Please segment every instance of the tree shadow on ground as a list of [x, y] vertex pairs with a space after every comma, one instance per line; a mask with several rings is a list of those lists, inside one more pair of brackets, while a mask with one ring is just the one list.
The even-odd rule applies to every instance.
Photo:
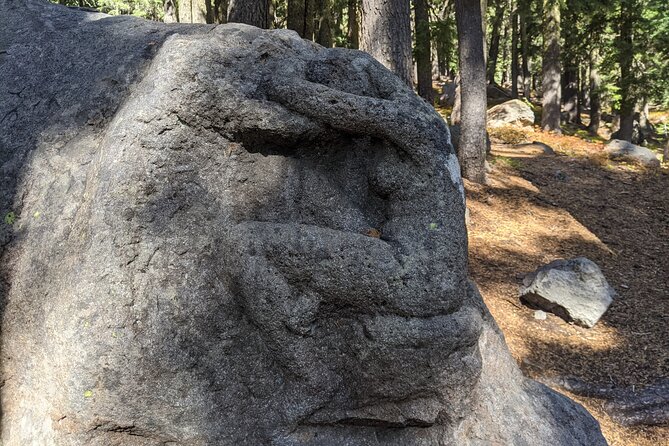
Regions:
[[[477, 211], [485, 215], [486, 201], [504, 209], [506, 213], [495, 217], [515, 220], [516, 234], [511, 224], [507, 238], [493, 240], [494, 249], [476, 241], [476, 225], [470, 232], [472, 273], [483, 290], [506, 291], [508, 299], [517, 304], [517, 291], [524, 274], [553, 259], [585, 256], [599, 264], [608, 280], [618, 293], [618, 297], [596, 327], [590, 330], [569, 325], [554, 317], [542, 322], [532, 320], [531, 311], [521, 308], [523, 317], [514, 322], [547, 327], [560, 335], [547, 336], [540, 330], [525, 338], [521, 362], [530, 374], [574, 375], [593, 382], [614, 380], [617, 385], [648, 385], [669, 372], [666, 347], [669, 307], [669, 286], [666, 279], [669, 273], [669, 205], [666, 193], [669, 189], [669, 176], [664, 172], [627, 171], [618, 167], [603, 168], [587, 160], [562, 156], [523, 157], [515, 173], [531, 183], [505, 184], [502, 178], [490, 187], [469, 192], [475, 223]], [[522, 329], [510, 336], [523, 337]], [[506, 303], [506, 309], [520, 310]]]
[[[526, 375], [544, 381], [573, 377], [587, 383], [621, 389], [642, 388], [655, 383], [669, 374], [669, 360], [667, 351], [669, 302], [668, 296], [669, 256], [669, 176], [666, 171], [644, 171], [630, 169], [623, 165], [602, 166], [587, 159], [559, 155], [515, 158], [494, 168], [490, 187], [468, 186], [468, 204], [471, 214], [470, 235], [470, 270], [481, 290], [487, 304], [504, 333], [513, 354]], [[618, 296], [595, 328], [587, 329], [572, 325], [551, 314], [544, 320], [535, 319], [533, 310], [519, 303], [518, 292], [525, 274], [555, 259], [585, 256], [599, 264]], [[650, 444], [667, 434], [663, 427], [623, 428], [604, 411], [605, 400], [581, 397], [566, 393], [588, 406], [602, 423], [610, 442]]]

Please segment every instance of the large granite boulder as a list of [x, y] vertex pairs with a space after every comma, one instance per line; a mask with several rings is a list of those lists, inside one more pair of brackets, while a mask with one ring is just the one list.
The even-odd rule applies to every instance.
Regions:
[[487, 125], [491, 128], [502, 127], [510, 125], [519, 126], [533, 126], [535, 118], [534, 113], [528, 102], [518, 99], [513, 99], [492, 107], [487, 112]]
[[567, 321], [589, 328], [593, 327], [606, 311], [612, 302], [615, 293], [608, 283], [597, 264], [584, 257], [579, 257], [572, 259], [559, 259], [541, 267], [524, 278], [520, 294], [523, 301], [531, 306], [554, 313]]
[[69, 9], [39, 1], [0, 0], [0, 161], [3, 186], [0, 207], [7, 216], [2, 227], [2, 443], [6, 445], [452, 445], [605, 445], [595, 420], [576, 403], [521, 375], [473, 284], [468, 281], [463, 188], [445, 121], [398, 79], [364, 52], [319, 47], [289, 31], [265, 31], [242, 25], [168, 25]]

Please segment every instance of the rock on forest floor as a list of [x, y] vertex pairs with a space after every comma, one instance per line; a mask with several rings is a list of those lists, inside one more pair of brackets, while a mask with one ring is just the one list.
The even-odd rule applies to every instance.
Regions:
[[[506, 145], [493, 145], [491, 163], [494, 167], [487, 186], [466, 184], [471, 218], [469, 228], [471, 272], [487, 304], [504, 333], [513, 354], [527, 375], [548, 382], [556, 378], [572, 377], [588, 383], [623, 389], [642, 389], [668, 375], [669, 299], [669, 169], [647, 170], [627, 164], [608, 161], [603, 154], [603, 145], [571, 136], [556, 136], [530, 130], [529, 140], [540, 140], [555, 149], [556, 155], [515, 153]], [[534, 319], [534, 310], [520, 304], [518, 293], [523, 275], [554, 259], [585, 256], [598, 263], [618, 296], [595, 328], [588, 329], [569, 324], [550, 313], [545, 320]], [[607, 399], [580, 396], [555, 388], [582, 403], [601, 423], [605, 435], [611, 445], [656, 446], [669, 438], [669, 426], [621, 426], [606, 411]]]

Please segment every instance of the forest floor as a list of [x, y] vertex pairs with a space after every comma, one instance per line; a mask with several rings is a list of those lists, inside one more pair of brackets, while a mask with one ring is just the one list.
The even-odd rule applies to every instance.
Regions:
[[[647, 170], [628, 164], [608, 161], [604, 155], [602, 140], [581, 135], [560, 136], [529, 130], [527, 140], [544, 142], [555, 150], [555, 156], [520, 153], [509, 145], [494, 144], [489, 161], [493, 166], [488, 185], [467, 184], [471, 273], [492, 313], [503, 332], [512, 353], [526, 375], [545, 382], [557, 378], [573, 377], [591, 384], [638, 389], [669, 376], [669, 168]], [[618, 296], [595, 328], [587, 329], [570, 324], [551, 314], [544, 320], [535, 319], [533, 310], [519, 303], [518, 292], [524, 275], [551, 260], [584, 256], [598, 263]], [[584, 405], [600, 422], [605, 436], [611, 445], [639, 446], [667, 444], [669, 426], [622, 426], [604, 411], [605, 400], [578, 396], [556, 388]]]

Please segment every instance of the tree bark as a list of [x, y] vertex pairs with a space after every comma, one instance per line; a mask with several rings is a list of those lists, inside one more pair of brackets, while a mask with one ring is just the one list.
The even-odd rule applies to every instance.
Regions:
[[522, 76], [523, 96], [528, 99], [530, 98], [531, 88], [530, 57], [529, 56], [529, 43], [527, 31], [527, 23], [529, 14], [528, 7], [524, 2], [519, 6], [520, 36], [520, 40], [522, 60]]
[[333, 20], [332, 13], [334, 5], [332, 0], [316, 0], [316, 22], [317, 26], [315, 30], [315, 41], [322, 46], [329, 48], [333, 46]]
[[512, 35], [511, 52], [511, 82], [512, 98], [518, 98], [519, 64], [518, 43], [519, 31], [518, 20], [519, 22], [518, 11], [516, 7], [512, 14], [512, 22], [511, 31]]
[[347, 33], [349, 45], [350, 48], [357, 49], [359, 48], [359, 38], [360, 34], [359, 23], [359, 0], [348, 0], [348, 31]]
[[451, 126], [460, 125], [461, 121], [461, 111], [462, 107], [461, 94], [461, 77], [459, 73], [458, 73], [453, 81], [455, 85], [453, 106], [450, 117], [451, 122]]
[[178, 21], [181, 23], [213, 23], [212, 14], [212, 10], [210, 0], [179, 0], [178, 11]]
[[500, 37], [504, 16], [504, 0], [496, 0], [495, 9], [495, 16], [492, 22], [492, 31], [489, 48], [487, 66], [487, 79], [490, 84], [495, 84], [495, 76], [497, 68], [497, 60], [499, 55]]
[[463, 177], [482, 184], [486, 182], [485, 158], [486, 152], [486, 89], [484, 35], [482, 25], [482, 17], [481, 4], [479, 0], [455, 0], [460, 62], [461, 88], [461, 126], [458, 156], [462, 169]]
[[362, 0], [362, 24], [360, 48], [370, 54], [392, 71], [409, 86], [413, 86], [412, 75], [413, 68], [411, 50], [412, 41], [411, 36], [410, 9], [409, 0]]
[[599, 62], [599, 50], [597, 46], [593, 45], [590, 52], [590, 83], [589, 87], [590, 105], [590, 122], [588, 128], [589, 133], [593, 135], [597, 135], [601, 120], [601, 99], [600, 95], [601, 83], [601, 79], [598, 68]]
[[332, 21], [333, 28], [332, 30], [333, 42], [337, 42], [341, 40], [344, 34], [343, 22], [344, 18], [344, 7], [346, 3], [342, 1], [335, 1], [333, 6]]
[[[509, 49], [508, 38], [509, 34], [512, 30], [511, 29], [512, 20], [507, 20], [509, 21], [504, 21], [504, 27], [502, 41], [503, 42], [502, 49], [502, 63], [504, 68], [502, 72], [501, 85], [506, 86], [508, 82], [509, 78]], [[510, 9], [514, 5], [509, 1]]]
[[636, 101], [633, 95], [632, 89], [634, 82], [634, 76], [632, 71], [632, 67], [634, 55], [633, 32], [637, 11], [639, 7], [637, 0], [621, 0], [620, 33], [618, 44], [618, 59], [621, 73], [620, 82], [620, 92], [621, 96], [620, 107], [620, 129], [618, 133], [618, 138], [631, 142], [633, 135], [634, 111]]
[[487, 16], [488, 0], [480, 0], [480, 7], [482, 19], [482, 23], [481, 28], [482, 28], [483, 48], [484, 61], [487, 68], [487, 49], [488, 51], [487, 42]]
[[230, 0], [228, 12], [228, 22], [244, 23], [268, 30], [270, 22], [269, 10], [270, 2], [269, 0]]
[[542, 129], [545, 131], [552, 131], [561, 133], [560, 122], [561, 85], [560, 68], [560, 0], [544, 0], [544, 43], [542, 69], [543, 73], [542, 90], [543, 95], [542, 102], [543, 107], [542, 116]]
[[314, 18], [315, 0], [288, 0], [287, 7], [287, 28], [295, 31], [303, 38], [313, 40], [314, 32]]
[[413, 0], [414, 8], [416, 43], [415, 52], [414, 50], [417, 68], [417, 90], [419, 95], [432, 105], [434, 96], [432, 85], [431, 39], [429, 24], [429, 6], [427, 0]]
[[578, 66], [574, 66], [573, 60], [572, 63], [564, 69], [563, 84], [563, 102], [566, 115], [566, 122], [573, 124], [577, 122], [578, 110], [577, 106], [578, 98]]
[[213, 0], [213, 23], [220, 24], [227, 23], [228, 19], [228, 10], [229, 0]]
[[585, 63], [580, 65], [579, 72], [579, 83], [577, 121], [578, 125], [582, 125], [582, 121], [581, 117], [587, 107], [589, 102], [587, 93], [588, 89], [588, 67]]
[[176, 0], [164, 0], [163, 5], [164, 12], [164, 16], [163, 21], [166, 23], [174, 23], [178, 21], [177, 8], [176, 4]]
[[649, 104], [647, 99], [643, 98], [641, 102], [643, 105], [639, 111], [639, 118], [638, 122], [640, 130], [649, 130], [649, 122], [648, 118], [649, 112]]

